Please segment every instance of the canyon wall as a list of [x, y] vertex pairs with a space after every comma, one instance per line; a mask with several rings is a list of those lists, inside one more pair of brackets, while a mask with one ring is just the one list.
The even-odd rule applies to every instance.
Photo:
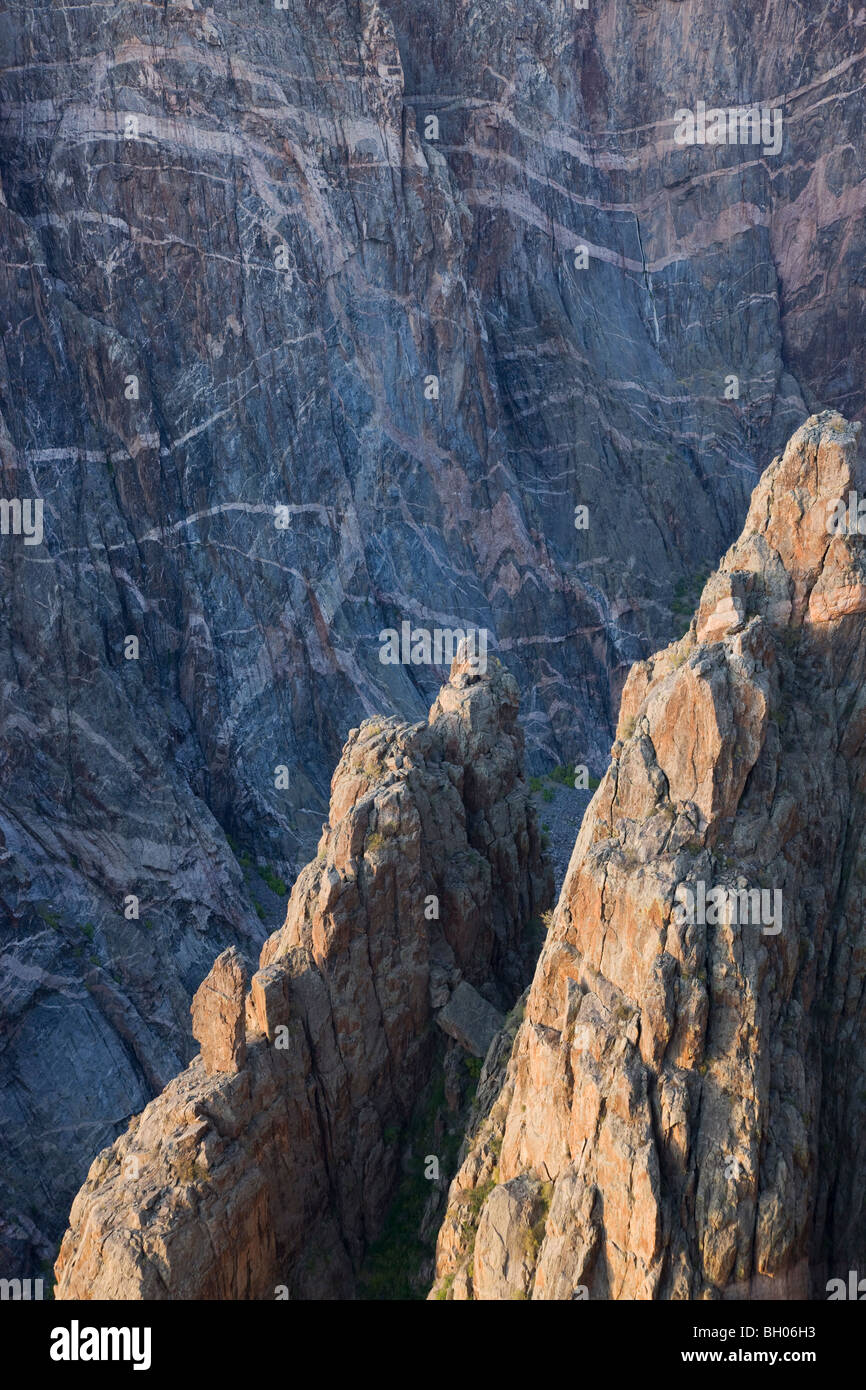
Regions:
[[[738, 534], [758, 472], [813, 407], [863, 414], [862, 15], [843, 2], [816, 7], [771, 0], [755, 14], [701, 0], [596, 1], [584, 12], [565, 0], [342, 0], [333, 6], [189, 0], [90, 6], [35, 0], [25, 8], [0, 3], [0, 493], [44, 502], [43, 541], [0, 535], [0, 1271], [30, 1275], [54, 1255], [70, 1202], [94, 1156], [193, 1056], [187, 1003], [216, 956], [233, 945], [250, 967], [285, 905], [285, 890], [314, 851], [345, 729], [380, 711], [410, 722], [423, 717], [448, 670], [378, 660], [384, 627], [482, 627], [520, 685], [530, 768], [578, 760], [603, 773], [626, 672], [677, 633], [703, 576]], [[699, 101], [780, 107], [785, 121], [781, 148], [677, 146], [674, 113]]]

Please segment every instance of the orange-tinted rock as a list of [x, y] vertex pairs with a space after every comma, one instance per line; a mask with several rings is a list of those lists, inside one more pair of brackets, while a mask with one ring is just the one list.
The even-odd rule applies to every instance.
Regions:
[[203, 1063], [209, 1075], [222, 1072], [236, 1074], [246, 1062], [245, 1010], [246, 977], [241, 957], [235, 948], [229, 948], [218, 957], [211, 970], [194, 995], [191, 1007], [193, 1035], [200, 1044]]
[[[866, 540], [827, 532], [828, 511], [851, 490], [866, 493], [866, 471], [855, 427], [829, 412], [806, 422], [756, 487], [744, 533], [709, 580], [689, 632], [680, 642], [633, 668], [625, 688], [613, 760], [586, 814], [498, 1098], [453, 1184], [438, 1247], [436, 1294], [457, 1298], [507, 1297], [632, 1299], [826, 1297], [826, 1281], [862, 1264], [866, 1241], [866, 1164], [861, 1139], [866, 1111], [866, 819], [866, 636], [858, 599], [866, 579]], [[516, 1196], [552, 1182], [552, 1196], [545, 1222]], [[499, 1152], [495, 1170], [483, 1157]]]

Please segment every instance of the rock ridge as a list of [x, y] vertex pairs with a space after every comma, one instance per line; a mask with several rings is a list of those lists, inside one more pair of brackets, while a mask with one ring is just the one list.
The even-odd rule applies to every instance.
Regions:
[[502, 1084], [451, 1188], [437, 1250], [435, 1297], [462, 1299], [733, 1299], [826, 1297], [826, 1281], [862, 1266], [866, 1245], [866, 1167], [861, 1138], [866, 1120], [866, 923], [863, 888], [866, 878], [866, 553], [862, 536], [832, 528], [835, 503], [866, 490], [859, 426], [829, 411], [809, 419], [764, 473], [754, 492], [743, 532], [707, 583], [686, 637], [631, 670], [624, 692], [612, 761], [585, 815]]

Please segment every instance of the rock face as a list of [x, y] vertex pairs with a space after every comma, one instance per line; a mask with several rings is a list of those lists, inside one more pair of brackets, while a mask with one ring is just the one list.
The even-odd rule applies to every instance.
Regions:
[[[535, 770], [575, 759], [602, 773], [627, 668], [670, 638], [697, 582], [739, 532], [759, 466], [818, 405], [863, 414], [864, 359], [861, 17], [844, 5], [592, 2], [587, 12], [557, 0], [349, 0], [336, 6], [188, 0], [103, 5], [36, 0], [0, 11], [0, 499], [42, 499], [43, 543], [0, 535], [0, 1050], [0, 1268], [30, 1276], [55, 1249], [70, 1200], [94, 1155], [192, 1056], [188, 1002], [216, 955], [232, 945], [253, 962], [280, 909], [247, 864], [289, 883], [314, 850], [343, 731], [375, 712], [420, 720], [448, 669], [379, 662], [383, 628], [484, 626], [525, 692], [527, 754]], [[781, 151], [676, 145], [674, 113], [700, 99], [784, 108]]]
[[826, 1281], [861, 1265], [866, 1243], [864, 1128], [866, 1121], [866, 817], [866, 542], [859, 534], [827, 533], [835, 502], [866, 491], [859, 427], [827, 412], [807, 421], [765, 473], [754, 493], [743, 534], [707, 584], [687, 636], [632, 670], [626, 685], [612, 762], [587, 811], [502, 1085], [453, 1184], [437, 1250], [437, 1296], [488, 1299], [636, 1299], [826, 1297]]
[[[193, 1033], [201, 1048], [202, 1061], [208, 1074], [223, 1072], [236, 1075], [246, 1062], [245, 1027], [245, 1004], [246, 982], [243, 963], [237, 951], [232, 948], [221, 954], [195, 994], [191, 1007]], [[260, 983], [259, 990], [263, 997], [260, 1009], [267, 1018], [273, 987], [267, 979]]]
[[292, 1298], [350, 1296], [362, 1254], [381, 1224], [398, 1172], [397, 1142], [429, 1075], [440, 1002], [482, 989], [504, 1006], [513, 1002], [530, 970], [524, 928], [552, 899], [552, 886], [522, 770], [523, 738], [517, 720], [516, 682], [494, 659], [486, 674], [474, 674], [458, 659], [425, 724], [370, 720], [351, 732], [332, 782], [331, 809], [315, 861], [303, 870], [291, 894], [285, 926], [266, 943], [244, 1007], [242, 966], [236, 952], [223, 952], [194, 998], [193, 1017], [202, 1052], [95, 1162], [75, 1202], [56, 1268], [59, 1298], [273, 1298], [282, 1285]]

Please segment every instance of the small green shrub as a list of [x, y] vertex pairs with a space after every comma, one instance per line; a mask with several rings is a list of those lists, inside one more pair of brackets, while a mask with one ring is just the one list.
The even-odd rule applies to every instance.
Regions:
[[273, 869], [266, 865], [259, 868], [260, 876], [273, 893], [281, 897], [285, 897], [288, 892], [287, 886], [282, 879]]
[[444, 1278], [436, 1294], [436, 1301], [446, 1301], [453, 1285], [455, 1278], [455, 1273], [451, 1273]]
[[473, 1222], [476, 1223], [486, 1199], [497, 1184], [491, 1179], [470, 1191], [468, 1195], [468, 1203], [472, 1216]]
[[565, 786], [573, 786], [575, 771], [573, 764], [567, 764], [555, 767], [549, 775], [551, 780]]

